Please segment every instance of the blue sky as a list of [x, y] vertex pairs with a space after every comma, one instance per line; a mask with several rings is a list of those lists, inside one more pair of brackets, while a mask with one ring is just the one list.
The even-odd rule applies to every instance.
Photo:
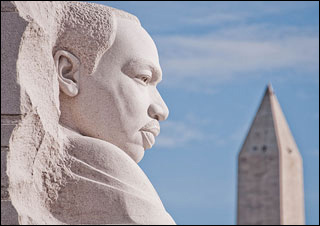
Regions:
[[170, 115], [167, 121], [161, 123], [161, 132], [154, 147], [147, 151], [140, 165], [150, 179], [160, 196], [166, 208], [178, 224], [236, 224], [236, 214], [237, 155], [261, 100], [263, 93], [268, 82], [272, 84], [304, 160], [304, 168], [306, 224], [319, 224], [319, 2], [141, 2], [110, 1], [101, 3], [130, 12], [139, 18], [143, 27], [150, 33], [158, 48], [163, 74], [163, 81], [159, 85], [159, 89], [170, 110]]

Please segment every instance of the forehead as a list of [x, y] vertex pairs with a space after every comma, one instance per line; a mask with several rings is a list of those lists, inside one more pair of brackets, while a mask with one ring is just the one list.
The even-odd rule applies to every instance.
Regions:
[[133, 21], [126, 19], [119, 18], [117, 21], [117, 30], [115, 40], [111, 48], [116, 51], [128, 60], [137, 59], [144, 59], [148, 61], [151, 61], [154, 65], [159, 66], [159, 62], [157, 49], [152, 39], [148, 33], [144, 30], [142, 26]]

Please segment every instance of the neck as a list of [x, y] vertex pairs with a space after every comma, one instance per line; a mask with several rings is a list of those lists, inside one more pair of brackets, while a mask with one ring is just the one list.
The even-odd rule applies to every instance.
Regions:
[[[66, 150], [69, 155], [77, 162], [71, 170], [76, 174], [83, 172], [82, 165], [90, 166], [90, 168], [95, 169], [99, 172], [109, 175], [124, 183], [141, 191], [152, 196], [156, 193], [152, 185], [147, 177], [135, 161], [121, 149], [111, 143], [91, 137], [84, 136], [69, 128], [65, 127], [61, 127], [64, 132], [67, 141]], [[95, 180], [94, 175], [91, 179]]]
[[[164, 208], [160, 198], [147, 177], [136, 163], [122, 150], [113, 144], [93, 138], [84, 136], [75, 131], [65, 127], [61, 127], [65, 136], [66, 141], [65, 150], [70, 155], [73, 160], [70, 169], [74, 175], [75, 180], [69, 181], [64, 188], [60, 191], [61, 197], [52, 208], [52, 209], [60, 214], [58, 219], [72, 219], [65, 222], [79, 222], [77, 213], [97, 212], [101, 213], [102, 221], [94, 219], [95, 222], [102, 222], [124, 224], [174, 224], [174, 222]], [[67, 207], [66, 212], [61, 209], [68, 202], [73, 203], [82, 203], [71, 208]], [[72, 218], [67, 214], [70, 209], [73, 209], [76, 217]], [[88, 218], [85, 222], [91, 222], [91, 213]]]
[[74, 109], [73, 111], [74, 108], [73, 103], [74, 105], [74, 100], [72, 101], [70, 97], [66, 96], [63, 92], [60, 92], [59, 96], [60, 100], [60, 109], [61, 113], [59, 121], [59, 123], [62, 127], [65, 133], [70, 134], [72, 134], [69, 132], [73, 131], [77, 133], [79, 133], [79, 129], [78, 129], [74, 120], [76, 118], [74, 114], [73, 115]]

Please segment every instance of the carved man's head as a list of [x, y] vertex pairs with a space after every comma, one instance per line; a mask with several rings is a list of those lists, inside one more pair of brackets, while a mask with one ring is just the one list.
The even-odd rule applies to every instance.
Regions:
[[[142, 159], [145, 149], [151, 148], [159, 131], [159, 125], [158, 121], [167, 119], [168, 110], [156, 87], [162, 76], [156, 47], [153, 41], [134, 16], [121, 11], [99, 5], [80, 3], [72, 3], [65, 18], [61, 20], [57, 41], [53, 51], [54, 59], [58, 74], [60, 89], [61, 124], [74, 130], [84, 135], [110, 142], [126, 152], [131, 158], [138, 162]], [[85, 9], [90, 6], [90, 10]]]

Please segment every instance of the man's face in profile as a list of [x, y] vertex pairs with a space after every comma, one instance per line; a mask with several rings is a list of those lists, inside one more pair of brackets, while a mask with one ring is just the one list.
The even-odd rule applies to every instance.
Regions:
[[78, 117], [75, 121], [77, 121], [79, 132], [84, 135], [104, 140], [109, 142], [117, 146], [123, 150], [133, 159], [137, 162], [141, 160], [144, 154], [144, 150], [152, 147], [160, 130], [158, 121], [167, 119], [168, 113], [168, 109], [161, 97], [156, 87], [162, 76], [156, 47], [153, 41], [146, 31], [139, 25], [130, 20], [124, 19], [117, 19], [117, 31], [115, 41], [108, 51], [103, 55], [96, 70], [91, 76], [81, 75], [80, 80], [79, 94], [74, 99]]

